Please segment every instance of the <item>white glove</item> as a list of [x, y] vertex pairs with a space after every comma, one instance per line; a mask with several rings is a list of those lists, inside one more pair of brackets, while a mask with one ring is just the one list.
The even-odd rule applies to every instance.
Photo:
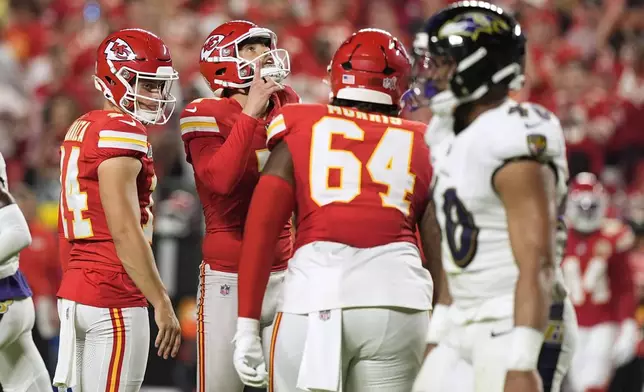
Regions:
[[268, 382], [268, 374], [263, 354], [260, 336], [260, 324], [258, 320], [240, 317], [237, 321], [237, 331], [233, 340], [234, 347], [233, 360], [235, 368], [242, 382], [246, 385], [251, 387], [260, 388], [266, 387]]
[[627, 363], [634, 358], [639, 336], [638, 326], [635, 320], [631, 319], [627, 319], [622, 322], [618, 336], [613, 347], [612, 357], [615, 368], [620, 367]]

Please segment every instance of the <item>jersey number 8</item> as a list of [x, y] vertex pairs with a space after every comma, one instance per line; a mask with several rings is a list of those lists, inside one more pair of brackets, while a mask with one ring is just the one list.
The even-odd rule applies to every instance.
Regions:
[[445, 216], [445, 234], [454, 263], [461, 268], [467, 267], [472, 261], [477, 251], [479, 230], [476, 226], [472, 215], [458, 197], [454, 188], [448, 188], [444, 193], [443, 212]]
[[[312, 136], [309, 177], [311, 199], [320, 207], [334, 202], [349, 203], [362, 193], [362, 177], [363, 163], [350, 151], [330, 148], [333, 135], [339, 135], [346, 139], [358, 141], [364, 140], [364, 130], [355, 121], [331, 117], [324, 117], [312, 127]], [[410, 203], [407, 199], [408, 194], [413, 192], [416, 177], [410, 170], [414, 137], [412, 132], [404, 129], [389, 127], [385, 131], [365, 166], [373, 182], [387, 186], [387, 192], [380, 192], [383, 207], [396, 208], [406, 216], [410, 214]], [[339, 170], [339, 184], [334, 186], [329, 185], [329, 174], [332, 169]]]

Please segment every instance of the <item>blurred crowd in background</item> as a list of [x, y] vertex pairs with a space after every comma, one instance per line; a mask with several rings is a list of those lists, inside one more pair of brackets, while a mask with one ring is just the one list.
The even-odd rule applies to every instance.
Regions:
[[[447, 4], [448, 0], [0, 0], [0, 151], [7, 162], [10, 186], [32, 226], [33, 245], [21, 254], [21, 265], [34, 291], [37, 309], [37, 330], [46, 359], [54, 357], [57, 328], [55, 295], [60, 277], [55, 236], [59, 193], [59, 145], [69, 125], [83, 112], [102, 107], [102, 95], [95, 90], [92, 78], [97, 46], [110, 31], [126, 27], [142, 28], [158, 34], [170, 49], [180, 79], [173, 92], [179, 99], [174, 119], [166, 125], [149, 129], [159, 184], [156, 193], [155, 255], [163, 278], [179, 308], [186, 342], [178, 362], [164, 362], [151, 357], [146, 384], [175, 385], [192, 392], [194, 381], [194, 306], [202, 229], [201, 209], [195, 195], [191, 169], [186, 165], [178, 125], [178, 113], [194, 98], [212, 96], [199, 73], [198, 60], [202, 43], [213, 27], [233, 19], [247, 19], [277, 32], [279, 45], [290, 52], [292, 73], [287, 82], [301, 95], [304, 102], [324, 102], [329, 94], [323, 81], [333, 50], [354, 31], [368, 26], [387, 30], [410, 46], [415, 32], [429, 16]], [[525, 87], [516, 98], [540, 103], [558, 115], [566, 131], [571, 175], [588, 170], [600, 176], [612, 195], [611, 215], [628, 221], [638, 233], [638, 247], [631, 259], [641, 294], [644, 299], [644, 41], [644, 0], [505, 0], [496, 2], [517, 14], [529, 40]], [[423, 112], [413, 114], [429, 120]]]

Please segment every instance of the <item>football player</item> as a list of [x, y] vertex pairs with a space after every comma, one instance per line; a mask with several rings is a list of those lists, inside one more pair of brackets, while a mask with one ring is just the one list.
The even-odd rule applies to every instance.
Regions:
[[32, 240], [25, 217], [8, 190], [6, 167], [4, 159], [0, 153], [0, 384], [5, 391], [51, 392], [49, 373], [32, 337], [32, 330], [35, 320], [35, 310], [31, 290], [19, 268], [18, 252], [30, 245]]
[[[276, 47], [277, 37], [273, 32], [246, 21], [230, 21], [214, 29], [205, 41], [201, 50], [200, 71], [217, 98], [198, 99], [188, 104], [181, 114], [180, 126], [188, 162], [193, 166], [197, 190], [203, 207], [206, 225], [198, 295], [198, 355], [197, 392], [241, 392], [244, 387], [233, 366], [231, 341], [235, 333], [237, 314], [237, 276], [243, 228], [252, 194], [269, 153], [266, 147], [266, 128], [281, 106], [300, 101], [298, 96], [290, 87], [280, 84], [290, 72], [289, 53]], [[269, 337], [277, 300], [287, 261], [291, 254], [292, 245], [290, 224], [285, 224], [282, 229], [279, 242], [274, 249], [267, 249], [264, 256], [272, 271], [262, 318], [262, 327], [265, 337]]]
[[263, 259], [264, 252], [278, 241], [281, 225], [296, 211], [296, 250], [289, 262], [279, 312], [276, 317], [268, 362], [270, 391], [409, 391], [422, 362], [424, 337], [432, 302], [433, 280], [422, 264], [415, 234], [416, 224], [420, 226], [423, 248], [433, 274], [440, 276], [440, 235], [429, 193], [432, 171], [427, 158], [428, 148], [423, 142], [424, 124], [399, 118], [401, 96], [407, 87], [411, 69], [410, 60], [401, 42], [387, 32], [375, 29], [364, 29], [352, 35], [337, 50], [329, 67], [332, 93], [330, 104], [302, 104], [285, 106], [267, 129], [268, 148], [272, 151], [253, 196], [245, 228], [239, 279], [239, 316], [235, 341], [234, 362], [240, 377], [250, 385], [264, 382], [264, 363], [259, 338], [262, 299], [271, 268]]
[[58, 294], [61, 335], [54, 385], [63, 388], [77, 386], [83, 390], [136, 391], [140, 388], [146, 369], [150, 337], [147, 304], [152, 303], [159, 332], [155, 341], [159, 356], [166, 358], [177, 355], [180, 343], [180, 329], [172, 304], [159, 276], [151, 248], [152, 232], [151, 195], [156, 185], [151, 149], [147, 140], [146, 125], [167, 123], [176, 100], [170, 93], [171, 85], [177, 78], [168, 49], [160, 38], [146, 31], [138, 29], [124, 29], [109, 35], [98, 47], [95, 83], [106, 99], [103, 109], [92, 111], [80, 117], [69, 127], [61, 147], [61, 228], [65, 239], [61, 247], [70, 253], [63, 258], [64, 273]]
[[634, 316], [636, 307], [632, 272], [628, 263], [628, 255], [634, 245], [634, 234], [623, 222], [605, 217], [610, 197], [592, 173], [579, 173], [571, 184], [566, 213], [570, 228], [566, 251], [562, 266], [567, 288], [576, 310], [579, 323], [579, 340], [570, 371], [570, 379], [574, 392], [605, 392], [614, 370], [634, 358], [639, 332]]
[[464, 359], [473, 366], [475, 391], [514, 392], [558, 391], [571, 359], [576, 325], [573, 305], [566, 299], [556, 253], [558, 209], [566, 193], [567, 167], [563, 134], [558, 119], [542, 107], [528, 103], [519, 104], [508, 97], [509, 91], [522, 87], [525, 41], [520, 25], [499, 7], [482, 1], [466, 1], [453, 4], [434, 15], [418, 35], [415, 44], [415, 79], [409, 94], [413, 105], [429, 105], [434, 114], [425, 138], [430, 144], [436, 177], [433, 187], [433, 196], [442, 233], [443, 265], [448, 283], [444, 284], [431, 320], [427, 338], [429, 352], [413, 391], [445, 391], [455, 364]]

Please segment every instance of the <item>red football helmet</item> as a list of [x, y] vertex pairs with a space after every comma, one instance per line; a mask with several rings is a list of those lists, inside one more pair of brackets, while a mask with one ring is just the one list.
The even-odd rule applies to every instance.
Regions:
[[[200, 71], [213, 92], [222, 88], [244, 88], [249, 87], [254, 75], [254, 63], [259, 60], [264, 62], [261, 72], [261, 77], [270, 77], [279, 82], [288, 76], [290, 72], [290, 64], [287, 50], [277, 48], [277, 35], [269, 29], [259, 27], [251, 22], [238, 20], [225, 23], [219, 26], [212, 31], [203, 44], [200, 55]], [[270, 49], [253, 59], [244, 59], [240, 57], [240, 50], [244, 44], [248, 43], [250, 39], [257, 39]]]
[[570, 186], [566, 210], [566, 215], [571, 225], [575, 230], [583, 233], [587, 233], [599, 230], [606, 215], [609, 202], [609, 197], [607, 192], [594, 174], [585, 172], [577, 175]]
[[400, 100], [408, 85], [411, 69], [411, 62], [403, 44], [389, 33], [383, 30], [370, 28], [360, 30], [344, 41], [335, 53], [331, 63], [328, 68], [332, 93], [331, 98], [336, 98], [356, 101], [399, 106]]
[[139, 29], [124, 29], [109, 35], [99, 46], [97, 52], [96, 72], [94, 78], [96, 88], [101, 91], [108, 100], [136, 119], [147, 124], [165, 124], [169, 119], [174, 109], [176, 99], [170, 92], [174, 80], [178, 80], [178, 74], [172, 66], [172, 60], [168, 49], [160, 38], [150, 32]]

